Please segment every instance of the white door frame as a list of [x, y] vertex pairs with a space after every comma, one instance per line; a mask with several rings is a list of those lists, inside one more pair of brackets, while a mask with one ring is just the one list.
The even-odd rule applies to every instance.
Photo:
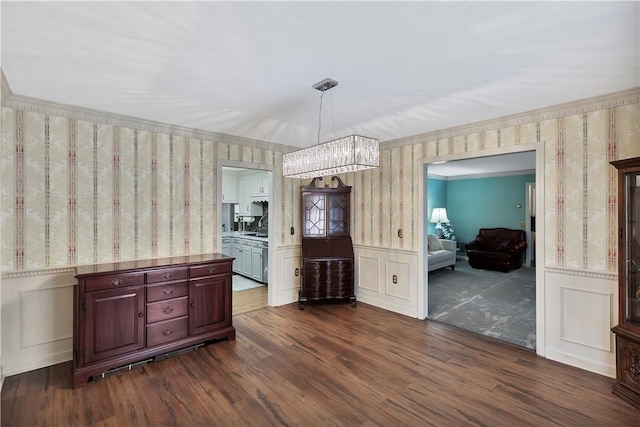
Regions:
[[[274, 217], [274, 207], [279, 200], [273, 186], [274, 175], [273, 171], [274, 165], [268, 165], [222, 159], [218, 159], [216, 180], [218, 189], [217, 198], [217, 225], [216, 232], [222, 231], [222, 170], [224, 166], [240, 168], [244, 169], [270, 172], [269, 185], [269, 192], [268, 215], [269, 220], [268, 227], [268, 272], [269, 280], [275, 282], [275, 268], [276, 244], [275, 239], [276, 231]], [[267, 286], [268, 295], [267, 300], [268, 306], [275, 306], [276, 302], [275, 285]], [[222, 237], [218, 241], [217, 252], [222, 253]]]
[[[460, 160], [528, 151], [535, 151], [536, 159], [535, 172], [536, 176], [535, 183], [536, 189], [535, 200], [536, 210], [539, 216], [545, 212], [544, 154], [544, 141], [514, 146], [502, 147], [469, 153], [463, 153], [423, 159], [423, 167], [418, 169], [419, 187], [418, 216], [423, 219], [418, 222], [418, 259], [423, 261], [418, 263], [418, 288], [417, 292], [418, 318], [425, 319], [428, 315], [428, 260], [425, 245], [428, 221], [425, 215], [427, 208], [426, 180], [428, 176], [428, 164], [437, 161], [447, 161]], [[544, 251], [544, 243], [545, 235], [543, 218], [536, 223], [536, 233], [538, 242], [535, 246], [536, 272], [536, 354], [545, 357], [545, 326], [546, 310], [545, 306]]]
[[536, 194], [536, 187], [535, 182], [527, 182], [525, 185], [525, 212], [526, 218], [525, 225], [526, 239], [527, 245], [525, 257], [525, 264], [527, 267], [531, 267], [532, 262], [535, 258], [533, 250], [535, 249], [535, 234], [532, 230], [532, 221], [531, 223], [532, 214], [536, 214], [535, 210], [536, 208], [535, 198]]

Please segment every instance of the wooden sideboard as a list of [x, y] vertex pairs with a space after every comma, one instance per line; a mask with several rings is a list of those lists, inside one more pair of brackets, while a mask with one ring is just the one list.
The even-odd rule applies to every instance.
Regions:
[[141, 362], [165, 357], [171, 353], [212, 340], [235, 340], [235, 329], [232, 324], [232, 263], [234, 258], [220, 254], [206, 254], [137, 261], [81, 266], [76, 269], [77, 284], [74, 291], [74, 323], [73, 388], [85, 385], [92, 377], [99, 376], [119, 368]]

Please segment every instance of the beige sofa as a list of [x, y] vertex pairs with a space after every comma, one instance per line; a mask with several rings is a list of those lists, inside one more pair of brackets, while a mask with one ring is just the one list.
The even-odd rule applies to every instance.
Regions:
[[439, 239], [434, 235], [428, 235], [427, 243], [428, 249], [428, 270], [429, 272], [451, 266], [451, 270], [455, 270], [455, 266], [457, 253], [456, 241], [443, 239]]

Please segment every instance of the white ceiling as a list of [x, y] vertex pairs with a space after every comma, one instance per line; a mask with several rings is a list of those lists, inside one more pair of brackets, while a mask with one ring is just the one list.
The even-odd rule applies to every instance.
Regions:
[[[13, 93], [182, 126], [301, 147], [355, 133], [386, 141], [640, 86], [640, 2], [628, 2], [323, 2], [1, 2], [1, 65]], [[320, 92], [310, 86], [327, 77], [340, 81], [337, 87], [325, 93], [321, 133], [318, 139]]]

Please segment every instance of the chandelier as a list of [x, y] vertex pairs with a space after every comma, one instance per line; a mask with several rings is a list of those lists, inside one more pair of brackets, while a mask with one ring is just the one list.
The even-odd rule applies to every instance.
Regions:
[[[352, 135], [337, 139], [283, 155], [283, 176], [285, 177], [305, 179], [343, 173], [365, 170], [379, 166], [379, 140], [358, 135]], [[328, 78], [317, 83], [312, 87], [322, 92], [320, 107], [320, 119], [322, 109], [322, 97], [325, 91], [335, 87], [339, 82]], [[320, 120], [319, 121], [318, 140], [320, 135]]]

